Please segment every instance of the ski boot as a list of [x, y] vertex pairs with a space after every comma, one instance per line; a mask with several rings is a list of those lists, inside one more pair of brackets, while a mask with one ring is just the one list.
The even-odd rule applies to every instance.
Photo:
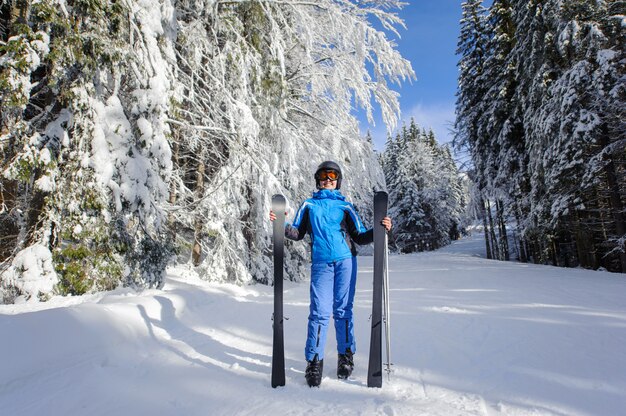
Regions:
[[321, 384], [323, 369], [323, 359], [321, 360], [318, 359], [317, 353], [311, 361], [307, 361], [307, 365], [305, 375], [306, 380], [309, 387], [317, 387]]
[[349, 347], [345, 352], [345, 354], [338, 354], [337, 377], [340, 379], [347, 379], [352, 373], [354, 367], [353, 354]]

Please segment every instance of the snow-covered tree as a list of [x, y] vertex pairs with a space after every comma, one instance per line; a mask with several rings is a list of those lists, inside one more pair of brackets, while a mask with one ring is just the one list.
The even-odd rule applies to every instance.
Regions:
[[394, 220], [394, 244], [400, 251], [409, 252], [435, 249], [448, 244], [453, 239], [457, 238], [465, 221], [465, 211], [467, 200], [458, 170], [448, 148], [439, 146], [432, 130], [428, 132], [419, 129], [415, 121], [411, 120], [409, 127], [404, 127], [394, 140], [388, 140], [383, 159], [383, 167], [390, 192], [390, 214]]
[[[343, 166], [346, 177], [344, 189], [359, 207], [371, 199], [372, 188], [382, 188], [383, 180], [370, 144], [358, 138], [357, 121], [350, 113], [354, 101], [370, 114], [374, 100], [381, 105], [386, 122], [392, 125], [399, 109], [396, 95], [387, 85], [414, 76], [409, 63], [400, 56], [383, 32], [375, 30], [368, 19], [379, 19], [386, 28], [402, 23], [387, 8], [400, 6], [399, 2], [377, 1], [364, 3], [347, 1], [324, 1], [316, 3], [256, 1], [252, 2], [218, 2], [198, 20], [194, 16], [202, 15], [191, 2], [187, 20], [182, 24], [179, 57], [186, 64], [180, 112], [189, 116], [180, 126], [180, 135], [190, 141], [181, 146], [182, 154], [192, 152], [191, 160], [204, 152], [210, 155], [195, 163], [185, 156], [188, 169], [194, 173], [199, 165], [205, 174], [187, 173], [188, 183], [181, 181], [178, 186], [177, 220], [195, 235], [193, 264], [211, 279], [266, 281], [271, 278], [268, 213], [271, 194], [279, 192], [287, 196], [293, 211], [312, 189], [315, 166], [325, 159], [334, 159]], [[295, 243], [288, 251], [287, 274], [296, 280], [306, 276], [303, 266], [307, 257], [305, 245]], [[204, 178], [201, 191], [194, 183], [200, 175]], [[189, 211], [196, 213], [194, 223], [189, 223]], [[215, 126], [216, 132], [202, 128], [207, 125]], [[203, 151], [194, 150], [201, 142]], [[375, 68], [370, 74], [366, 64]]]
[[[397, 95], [391, 87], [414, 76], [410, 63], [401, 57], [387, 33], [403, 25], [395, 11], [404, 4], [397, 0], [303, 2], [298, 0], [194, 1], [171, 2], [166, 0], [73, 2], [46, 0], [34, 3], [2, 1], [0, 59], [0, 147], [2, 163], [0, 224], [3, 228], [0, 255], [3, 293], [36, 298], [49, 294], [49, 282], [38, 289], [20, 284], [25, 275], [21, 252], [36, 245], [45, 265], [50, 257], [54, 269], [47, 274], [59, 293], [78, 293], [114, 287], [118, 285], [159, 286], [168, 261], [174, 253], [208, 279], [244, 282], [270, 280], [269, 254], [270, 236], [267, 214], [272, 193], [286, 193], [292, 209], [312, 189], [314, 167], [324, 159], [336, 159], [345, 169], [344, 190], [366, 215], [373, 188], [384, 188], [384, 178], [370, 144], [359, 137], [356, 118], [350, 113], [355, 103], [370, 115], [376, 102], [381, 108], [386, 123], [393, 127], [399, 115]], [[286, 263], [289, 278], [301, 279], [306, 253], [304, 245], [293, 246]]]
[[[613, 1], [531, 1], [522, 3], [495, 0], [489, 11], [490, 23], [487, 27], [488, 46], [483, 68], [486, 80], [492, 80], [491, 88], [476, 100], [482, 108], [476, 113], [469, 112], [462, 99], [474, 93], [468, 88], [477, 84], [471, 73], [461, 73], [457, 109], [458, 141], [470, 148], [479, 187], [488, 205], [495, 205], [496, 217], [493, 228], [501, 229], [506, 221], [516, 224], [521, 238], [518, 258], [569, 266], [581, 265], [596, 268], [602, 265], [612, 270], [626, 270], [626, 258], [623, 235], [626, 231], [624, 224], [623, 115], [624, 87], [623, 64], [624, 46], [623, 3]], [[460, 66], [471, 58], [468, 49], [460, 47]], [[476, 38], [480, 30], [465, 24], [466, 30]], [[501, 243], [509, 240], [503, 235], [494, 249], [507, 250]], [[468, 35], [461, 31], [460, 46]], [[478, 126], [476, 132], [466, 127]]]
[[35, 3], [11, 3], [20, 10], [2, 23], [8, 36], [2, 47], [0, 86], [3, 90], [0, 145], [3, 154], [1, 188], [3, 195], [2, 222], [9, 230], [3, 243], [3, 274], [2, 285], [28, 297], [38, 295], [39, 290], [25, 291], [20, 282], [23, 269], [13, 261], [15, 254], [33, 245], [50, 251], [59, 283], [56, 288], [60, 293], [77, 293], [114, 287], [119, 284], [159, 286], [168, 256], [167, 242], [163, 239], [164, 219], [163, 202], [167, 196], [171, 159], [166, 119], [169, 103], [171, 56], [172, 5], [166, 2], [156, 8], [152, 3], [102, 2], [67, 4], [63, 1], [45, 0]]
[[456, 110], [455, 136], [454, 145], [457, 150], [468, 150], [471, 156], [473, 151], [479, 151], [478, 123], [481, 116], [480, 109], [488, 84], [481, 82], [487, 53], [487, 31], [486, 10], [482, 5], [482, 0], [469, 0], [462, 4], [463, 15], [460, 24], [460, 33], [456, 52], [460, 56], [458, 64], [459, 72], [459, 84], [457, 93]]

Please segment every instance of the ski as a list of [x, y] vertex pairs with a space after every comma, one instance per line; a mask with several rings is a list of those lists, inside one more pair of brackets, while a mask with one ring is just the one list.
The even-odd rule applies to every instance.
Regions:
[[283, 195], [277, 194], [272, 197], [272, 211], [276, 214], [276, 219], [273, 223], [273, 247], [274, 269], [274, 301], [273, 324], [273, 342], [272, 365], [271, 386], [274, 388], [285, 385], [285, 368], [284, 347], [283, 318], [283, 269], [284, 257], [285, 215], [286, 202]]
[[383, 280], [385, 265], [385, 246], [386, 230], [380, 223], [387, 214], [388, 196], [386, 192], [376, 192], [374, 196], [374, 218], [373, 222], [374, 244], [373, 285], [373, 298], [371, 324], [371, 332], [367, 383], [368, 387], [382, 387], [382, 314], [383, 292]]
[[383, 316], [385, 327], [386, 360], [385, 364], [385, 371], [387, 372], [388, 380], [390, 379], [391, 369], [391, 345], [390, 322], [389, 278], [388, 259], [388, 236], [385, 234], [385, 246], [384, 250], [385, 256], [385, 263], [383, 285]]

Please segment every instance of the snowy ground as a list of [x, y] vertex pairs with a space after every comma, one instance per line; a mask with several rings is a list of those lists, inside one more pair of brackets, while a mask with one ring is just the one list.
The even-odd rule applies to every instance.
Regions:
[[334, 337], [329, 336], [325, 374], [321, 388], [308, 389], [303, 380], [303, 351], [308, 303], [308, 285], [285, 282], [287, 386], [275, 389], [270, 388], [272, 288], [261, 286], [242, 287], [205, 283], [181, 269], [171, 271], [163, 291], [152, 290], [137, 294], [124, 290], [92, 296], [54, 299], [46, 304], [0, 305], [0, 414], [5, 415], [326, 415], [626, 415], [626, 279], [624, 275], [484, 260], [477, 254], [483, 249], [479, 234], [437, 252], [390, 257], [393, 373], [380, 390], [366, 388], [366, 379], [371, 301], [371, 258], [361, 258], [355, 310], [358, 348], [353, 378], [345, 382], [335, 379]]

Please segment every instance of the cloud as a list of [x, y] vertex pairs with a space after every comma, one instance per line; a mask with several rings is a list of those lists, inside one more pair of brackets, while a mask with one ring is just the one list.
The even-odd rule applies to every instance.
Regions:
[[403, 112], [403, 119], [408, 126], [412, 117], [421, 128], [429, 129], [432, 128], [439, 143], [444, 143], [451, 142], [453, 138], [452, 130], [455, 118], [455, 107], [454, 103], [441, 103], [424, 105], [423, 103], [419, 103], [406, 112]]

